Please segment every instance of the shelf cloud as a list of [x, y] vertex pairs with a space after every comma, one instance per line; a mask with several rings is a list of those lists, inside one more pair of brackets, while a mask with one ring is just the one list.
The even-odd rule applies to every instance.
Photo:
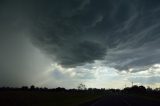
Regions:
[[[63, 68], [63, 70], [73, 68], [74, 72], [65, 74], [57, 69], [53, 74], [58, 77], [66, 76], [70, 74], [76, 76], [80, 66], [81, 69], [94, 70], [93, 67], [98, 67], [102, 66], [120, 72], [140, 72], [148, 69], [156, 64], [160, 64], [160, 25], [160, 0], [37, 0], [1, 0], [0, 3], [0, 65], [1, 74], [4, 75], [3, 79], [11, 79], [13, 78], [8, 78], [11, 70], [14, 77], [13, 79], [17, 78], [17, 75], [20, 75], [19, 70], [36, 70], [46, 69], [51, 63]], [[90, 79], [96, 78], [95, 72], [83, 72], [79, 72], [81, 78], [83, 78], [90, 75]], [[22, 77], [27, 74], [22, 74], [27, 71], [21, 72]], [[34, 61], [34, 65], [31, 65], [33, 59], [38, 61]], [[16, 79], [19, 83], [21, 83], [20, 79]], [[39, 68], [35, 68], [40, 64]]]

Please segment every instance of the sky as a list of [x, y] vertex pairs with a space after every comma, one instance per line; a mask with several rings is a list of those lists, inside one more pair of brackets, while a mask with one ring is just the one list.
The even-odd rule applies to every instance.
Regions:
[[141, 85], [153, 87], [160, 87], [160, 10], [160, 0], [1, 0], [0, 3], [0, 86], [7, 86], [20, 87], [26, 85], [28, 86], [33, 85], [40, 87], [47, 87], [52, 88], [56, 87], [75, 88], [81, 83], [85, 84], [87, 88], [93, 87], [96, 88], [123, 88], [126, 86], [130, 87], [133, 83], [137, 85]]

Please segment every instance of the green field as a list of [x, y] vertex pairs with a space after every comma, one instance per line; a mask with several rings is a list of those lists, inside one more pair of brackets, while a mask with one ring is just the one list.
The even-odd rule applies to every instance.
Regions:
[[80, 93], [62, 92], [52, 92], [34, 91], [8, 91], [4, 92], [0, 92], [0, 105], [3, 106], [77, 106], [83, 103], [94, 100], [100, 97], [100, 95], [96, 94], [91, 94], [80, 92]]

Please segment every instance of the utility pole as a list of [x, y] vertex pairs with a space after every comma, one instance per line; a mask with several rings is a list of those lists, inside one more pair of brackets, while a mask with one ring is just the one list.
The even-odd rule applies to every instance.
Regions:
[[133, 86], [133, 81], [132, 83], [132, 88]]

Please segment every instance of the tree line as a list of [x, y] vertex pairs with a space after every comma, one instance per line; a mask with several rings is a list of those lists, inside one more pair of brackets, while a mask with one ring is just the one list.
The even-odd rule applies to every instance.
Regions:
[[78, 85], [77, 89], [68, 89], [61, 87], [54, 88], [40, 87], [36, 87], [33, 85], [29, 86], [31, 87], [25, 86], [23, 86], [19, 88], [13, 87], [0, 87], [0, 91], [47, 91], [62, 92], [82, 92], [97, 93], [119, 93], [123, 94], [132, 93], [139, 93], [144, 94], [148, 93], [153, 94], [160, 94], [160, 88], [157, 88], [153, 89], [149, 87], [147, 87], [147, 88], [141, 85], [142, 86], [133, 85], [135, 86], [130, 87], [126, 87], [123, 89], [112, 89], [114, 88], [110, 89], [100, 88], [101, 89], [95, 88], [85, 88], [87, 87], [83, 84], [79, 84], [81, 85]]

